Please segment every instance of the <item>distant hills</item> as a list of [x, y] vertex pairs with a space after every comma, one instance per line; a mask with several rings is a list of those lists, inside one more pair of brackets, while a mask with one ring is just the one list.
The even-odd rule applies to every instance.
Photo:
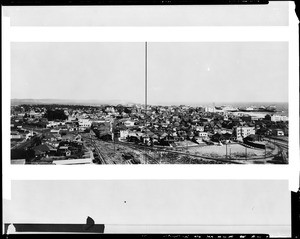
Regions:
[[[112, 100], [88, 100], [58, 99], [11, 99], [11, 106], [25, 104], [33, 105], [36, 104], [47, 104], [52, 105], [50, 104], [73, 105], [88, 105], [92, 106], [105, 105], [116, 105], [120, 104], [125, 106], [140, 105], [144, 105], [144, 102], [140, 103], [132, 102], [128, 102], [124, 100], [120, 100], [116, 99]], [[278, 110], [288, 110], [288, 103], [286, 102], [236, 102], [232, 103], [226, 102], [222, 103], [218, 102], [214, 102], [218, 105], [229, 105], [237, 107], [248, 106], [253, 106], [251, 105], [257, 106], [266, 105], [264, 106], [272, 105], [276, 105]], [[194, 103], [188, 102], [180, 102], [182, 103], [174, 102], [164, 102], [166, 103], [150, 104], [148, 105], [158, 105], [165, 106], [170, 105], [168, 106], [175, 105], [188, 105], [193, 107], [204, 106], [211, 106], [214, 104], [211, 102]]]
[[119, 104], [126, 105], [133, 105], [138, 103], [126, 102], [125, 102], [121, 100], [109, 100], [105, 101], [97, 100], [83, 100], [55, 99], [11, 99], [11, 105], [31, 104], [31, 105], [38, 104], [53, 104], [72, 105], [105, 105], [103, 104], [115, 105]]

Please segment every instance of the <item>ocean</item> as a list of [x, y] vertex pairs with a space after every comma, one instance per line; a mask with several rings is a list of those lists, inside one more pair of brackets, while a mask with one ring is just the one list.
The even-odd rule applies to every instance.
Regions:
[[[214, 102], [215, 103], [211, 102], [212, 103], [198, 104], [196, 105], [198, 106], [202, 105], [203, 106], [214, 106], [212, 105], [219, 106], [224, 106], [222, 105], [237, 107], [237, 108], [242, 107], [248, 107], [253, 106], [258, 107], [262, 106], [266, 107], [271, 106], [275, 106], [276, 108], [276, 114], [288, 116], [288, 102]], [[195, 104], [192, 105], [194, 105], [196, 106]]]

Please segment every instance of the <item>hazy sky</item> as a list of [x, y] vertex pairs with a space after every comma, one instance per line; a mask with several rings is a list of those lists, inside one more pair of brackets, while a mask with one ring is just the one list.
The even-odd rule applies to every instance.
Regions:
[[11, 49], [11, 62], [12, 98], [58, 99], [109, 100], [123, 100], [143, 103], [144, 97], [144, 60], [144, 43], [13, 43]]
[[[265, 42], [225, 43], [148, 43], [148, 100], [149, 104], [166, 103], [235, 102], [288, 102], [288, 43], [284, 42], [264, 43]], [[145, 95], [145, 58], [144, 43], [12, 43], [11, 50], [11, 64], [12, 98], [55, 99], [66, 99], [99, 100], [105, 101], [118, 100], [122, 103], [129, 102], [143, 103]]]
[[172, 5], [156, 6], [49, 6], [3, 6], [3, 16], [10, 16], [11, 20], [11, 25], [16, 26], [277, 26], [288, 25], [288, 12], [289, 3], [286, 1], [274, 2], [270, 1], [269, 4], [245, 5], [196, 5], [176, 6]]
[[149, 47], [149, 103], [166, 102], [171, 102], [178, 103], [183, 102], [187, 103], [208, 102], [288, 102], [288, 43], [282, 42], [271, 43], [269, 42], [265, 43], [261, 42], [257, 43], [252, 42], [240, 43], [230, 42], [232, 43], [151, 43]]
[[[224, 225], [220, 232], [232, 233], [238, 229], [245, 233], [267, 233], [273, 235], [281, 232], [281, 236], [286, 235], [285, 231], [290, 229], [291, 212], [290, 207], [290, 192], [288, 188], [288, 181], [270, 180], [97, 180], [93, 181], [87, 180], [72, 180], [68, 181], [52, 180], [21, 180], [12, 182], [12, 200], [4, 202], [4, 222], [27, 223], [85, 223], [87, 216], [92, 217], [97, 224], [106, 223], [105, 232], [136, 232], [140, 230], [151, 232], [159, 230], [152, 225], [174, 225], [166, 229], [170, 232], [198, 232], [206, 233], [210, 230], [220, 229], [220, 225]], [[145, 227], [128, 228], [128, 224], [133, 226], [139, 224]], [[186, 227], [183, 225], [194, 225], [194, 227]], [[247, 226], [239, 229], [239, 225]], [[212, 228], [206, 225], [217, 226]]]

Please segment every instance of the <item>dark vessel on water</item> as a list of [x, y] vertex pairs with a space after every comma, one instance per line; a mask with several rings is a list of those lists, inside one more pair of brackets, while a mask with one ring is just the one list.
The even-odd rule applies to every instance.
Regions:
[[264, 106], [257, 107], [253, 106], [247, 107], [241, 107], [240, 106], [239, 111], [246, 112], [276, 112], [276, 106], [272, 106], [273, 105], [269, 106], [266, 107]]

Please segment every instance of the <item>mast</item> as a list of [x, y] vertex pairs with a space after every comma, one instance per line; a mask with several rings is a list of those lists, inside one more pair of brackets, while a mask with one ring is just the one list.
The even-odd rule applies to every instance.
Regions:
[[145, 111], [147, 114], [147, 62], [148, 64], [147, 59], [147, 42], [145, 42]]

